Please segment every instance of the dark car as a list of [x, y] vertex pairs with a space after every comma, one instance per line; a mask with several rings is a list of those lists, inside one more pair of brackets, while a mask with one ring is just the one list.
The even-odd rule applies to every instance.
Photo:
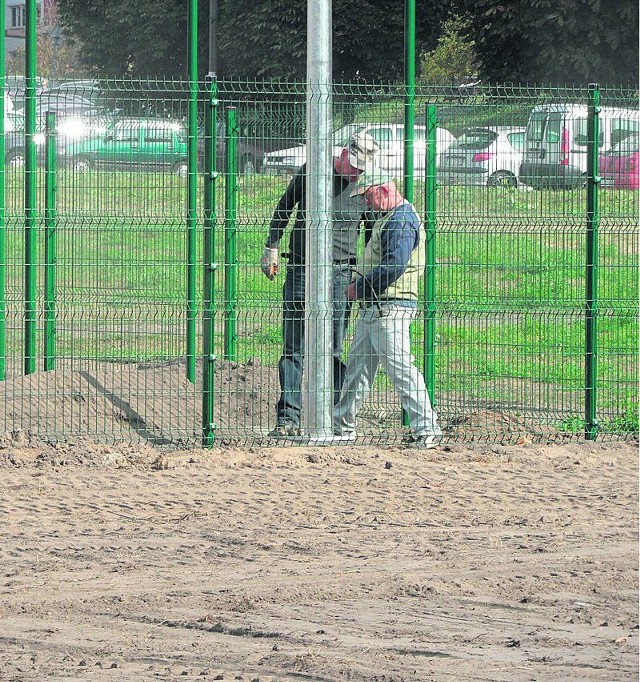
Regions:
[[64, 151], [70, 166], [77, 174], [100, 168], [110, 170], [129, 169], [152, 171], [162, 171], [166, 169], [181, 177], [186, 177], [188, 170], [187, 132], [181, 122], [168, 120], [139, 118], [119, 118], [85, 138], [68, 144]]
[[[265, 152], [265, 148], [259, 140], [252, 139], [243, 135], [238, 137], [237, 144], [237, 153], [236, 170], [241, 175], [250, 175], [260, 172]], [[221, 173], [225, 173], [227, 160], [226, 154], [227, 142], [224, 122], [218, 121], [216, 129], [216, 170]], [[198, 131], [198, 164], [201, 170], [204, 166], [204, 157], [205, 137], [204, 130], [201, 126]]]

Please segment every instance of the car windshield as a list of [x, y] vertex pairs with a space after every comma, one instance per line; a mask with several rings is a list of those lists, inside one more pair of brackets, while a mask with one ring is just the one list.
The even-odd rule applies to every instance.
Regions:
[[640, 135], [629, 135], [611, 148], [611, 155], [628, 154], [633, 154], [640, 151]]
[[497, 133], [490, 130], [470, 130], [465, 132], [450, 145], [449, 149], [460, 149], [467, 150], [471, 149], [476, 150], [488, 148], [497, 138]]
[[531, 116], [527, 127], [526, 134], [527, 139], [534, 142], [542, 142], [545, 128], [545, 124], [547, 119], [547, 114], [543, 112], [538, 113], [533, 113]]

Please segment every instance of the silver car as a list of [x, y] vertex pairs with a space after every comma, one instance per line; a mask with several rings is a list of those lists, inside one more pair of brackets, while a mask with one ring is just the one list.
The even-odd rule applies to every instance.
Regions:
[[518, 183], [518, 174], [523, 155], [525, 136], [525, 127], [489, 127], [467, 128], [448, 148], [441, 156], [437, 174], [439, 185], [497, 186], [516, 187]]
[[[404, 124], [370, 123], [355, 123], [342, 127], [333, 133], [333, 155], [338, 156], [353, 133], [364, 132], [372, 136], [379, 145], [379, 162], [381, 169], [397, 177], [402, 175], [404, 167]], [[275, 151], [265, 154], [262, 169], [264, 173], [280, 173], [291, 174], [306, 161], [306, 145], [299, 146]], [[425, 177], [426, 138], [426, 126], [414, 125], [414, 174], [418, 177]], [[440, 159], [442, 154], [454, 140], [452, 133], [444, 128], [436, 128], [436, 145], [437, 159]]]

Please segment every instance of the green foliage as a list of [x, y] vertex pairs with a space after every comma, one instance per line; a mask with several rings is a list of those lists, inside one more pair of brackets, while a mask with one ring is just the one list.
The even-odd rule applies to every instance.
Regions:
[[[107, 2], [88, 2], [84, 0], [58, 0], [62, 25], [81, 49], [81, 57], [88, 70], [107, 77], [161, 75], [168, 78], [187, 76], [187, 3], [183, 0], [139, 0], [134, 6], [125, 0], [111, 0]], [[237, 77], [253, 79], [301, 80], [306, 74], [307, 34], [306, 0], [272, 0], [268, 3], [256, 3], [251, 0], [237, 0], [233, 3], [219, 2], [217, 72], [220, 77]], [[404, 16], [402, 3], [395, 12], [387, 5], [369, 0], [336, 0], [333, 4], [333, 74], [336, 81], [403, 80]], [[435, 0], [424, 0], [416, 5], [416, 50], [421, 52], [434, 46], [449, 8]], [[199, 0], [199, 73], [202, 78], [208, 70], [209, 1]]]
[[446, 84], [466, 82], [477, 76], [479, 66], [475, 50], [475, 41], [465, 38], [463, 32], [470, 26], [470, 18], [453, 17], [443, 24], [443, 31], [434, 50], [421, 54], [420, 61], [421, 82], [429, 84]]
[[598, 0], [510, 0], [460, 0], [460, 10], [469, 12], [471, 22], [467, 32], [468, 39], [473, 40], [481, 62], [480, 74], [485, 81], [533, 83], [559, 85], [571, 83], [638, 84], [638, 4], [633, 0], [617, 0], [611, 3]]

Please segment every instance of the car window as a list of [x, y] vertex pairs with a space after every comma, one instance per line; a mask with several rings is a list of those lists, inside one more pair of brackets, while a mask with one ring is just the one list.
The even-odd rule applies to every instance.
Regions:
[[116, 125], [113, 138], [115, 141], [122, 142], [133, 142], [138, 140], [139, 124], [131, 122], [123, 122]]
[[562, 119], [559, 114], [551, 114], [548, 118], [546, 129], [544, 131], [544, 141], [550, 144], [558, 144], [561, 140]]
[[542, 112], [532, 114], [529, 120], [526, 133], [527, 139], [534, 142], [542, 142], [547, 118], [546, 113]]
[[611, 120], [611, 142], [612, 146], [616, 145], [627, 137], [632, 133], [640, 131], [640, 121], [636, 120], [624, 119], [617, 118]]
[[151, 127], [146, 130], [145, 137], [146, 141], [152, 143], [163, 143], [167, 144], [172, 142], [172, 130], [165, 128], [161, 128]]
[[621, 154], [625, 155], [637, 153], [640, 151], [640, 136], [632, 134], [628, 136], [616, 144], [612, 146], [611, 151], [612, 154]]
[[478, 150], [487, 148], [494, 142], [498, 134], [490, 130], [472, 130], [463, 132], [450, 146], [449, 149], [469, 149]]
[[525, 132], [513, 132], [506, 135], [509, 142], [516, 150], [520, 151], [524, 151], [525, 136]]
[[[574, 131], [574, 136], [573, 143], [577, 146], [586, 146], [588, 142], [588, 133], [587, 128], [588, 122], [586, 118], [580, 118], [575, 120]], [[600, 129], [599, 136], [599, 146], [602, 146], [604, 142], [604, 132]]]

